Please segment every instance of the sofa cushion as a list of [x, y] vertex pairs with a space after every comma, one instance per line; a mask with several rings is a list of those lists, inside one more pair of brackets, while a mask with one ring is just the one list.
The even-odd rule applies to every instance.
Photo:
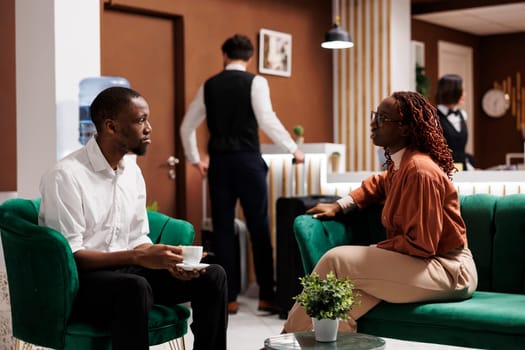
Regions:
[[[495, 225], [495, 232], [493, 246], [494, 251], [493, 255], [492, 276], [492, 290], [498, 292], [525, 293], [525, 260], [524, 256], [525, 242], [525, 194], [516, 194], [499, 197], [496, 204]], [[521, 310], [525, 313], [525, 309]]]
[[475, 195], [465, 195], [460, 197], [461, 213], [466, 225], [467, 229], [468, 246], [472, 253], [475, 262], [478, 275], [478, 285], [477, 290], [484, 291], [492, 291], [492, 269], [493, 247], [493, 240], [495, 228], [493, 224], [494, 220], [496, 204], [498, 197], [487, 194], [477, 194]]
[[485, 292], [475, 292], [472, 298], [457, 302], [441, 302], [400, 304], [382, 303], [358, 320], [358, 331], [387, 337], [441, 343], [460, 346], [505, 349], [519, 348], [518, 344], [525, 345], [525, 295], [516, 294]]

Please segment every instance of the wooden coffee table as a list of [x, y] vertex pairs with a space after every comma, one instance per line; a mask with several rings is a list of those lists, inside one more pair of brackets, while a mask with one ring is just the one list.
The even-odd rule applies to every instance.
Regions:
[[385, 342], [383, 339], [369, 335], [360, 333], [338, 332], [337, 341], [325, 343], [316, 341], [313, 332], [300, 332], [298, 333], [288, 333], [275, 336], [266, 339], [264, 343], [265, 349], [269, 350], [308, 349], [341, 349], [364, 350], [380, 350], [385, 349]]

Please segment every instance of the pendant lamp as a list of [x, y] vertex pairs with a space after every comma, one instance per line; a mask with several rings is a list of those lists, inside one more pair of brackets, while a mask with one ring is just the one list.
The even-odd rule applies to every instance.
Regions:
[[328, 49], [341, 49], [350, 48], [354, 45], [348, 32], [339, 26], [340, 22], [341, 21], [338, 15], [335, 22], [333, 26], [325, 35], [325, 40], [321, 44], [322, 47]]

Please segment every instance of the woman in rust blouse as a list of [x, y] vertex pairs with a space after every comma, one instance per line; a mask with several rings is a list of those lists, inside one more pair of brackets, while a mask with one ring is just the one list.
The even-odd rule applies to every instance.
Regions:
[[[341, 246], [330, 250], [320, 259], [314, 270], [322, 277], [332, 270], [339, 277], [348, 276], [360, 293], [361, 305], [352, 309], [349, 322], [340, 321], [340, 331], [356, 331], [356, 321], [382, 300], [394, 303], [402, 303], [438, 300], [458, 300], [470, 297], [478, 285], [476, 269], [467, 241], [465, 224], [461, 216], [457, 191], [451, 181], [451, 174], [455, 171], [453, 159], [443, 135], [435, 109], [423, 96], [415, 92], [397, 92], [382, 101], [375, 112], [371, 113], [371, 138], [374, 144], [385, 149], [387, 171], [365, 179], [360, 187], [335, 203], [322, 203], [307, 211], [317, 219], [331, 218], [340, 212], [347, 212], [356, 207], [363, 208], [373, 203], [384, 203], [382, 214], [382, 223], [386, 229], [387, 239], [372, 246]], [[308, 331], [312, 328], [311, 319], [299, 305], [295, 303], [284, 326], [284, 332]]]

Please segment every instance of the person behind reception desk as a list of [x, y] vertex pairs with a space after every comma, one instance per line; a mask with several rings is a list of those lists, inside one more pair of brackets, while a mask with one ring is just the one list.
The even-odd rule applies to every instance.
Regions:
[[[307, 212], [317, 219], [330, 219], [339, 214], [367, 207], [374, 204], [383, 204], [381, 219], [386, 231], [386, 239], [372, 246], [345, 245], [334, 248], [325, 253], [318, 262], [313, 271], [323, 278], [332, 270], [339, 277], [349, 277], [360, 294], [361, 305], [351, 308], [349, 322], [340, 321], [340, 331], [355, 331], [358, 325], [356, 321], [383, 300], [393, 303], [406, 303], [436, 300], [459, 300], [469, 298], [477, 287], [477, 272], [471, 252], [468, 248], [465, 224], [461, 216], [458, 193], [450, 178], [455, 169], [453, 159], [442, 133], [435, 108], [421, 94], [414, 92], [395, 92], [380, 103], [376, 112], [371, 113], [371, 138], [376, 146], [384, 147], [388, 166], [386, 171], [371, 176], [363, 181], [361, 186], [336, 202], [318, 204]], [[310, 331], [312, 327], [311, 319], [297, 302], [292, 308], [284, 327], [284, 332]]]
[[465, 110], [458, 108], [463, 104], [465, 99], [463, 81], [461, 76], [454, 74], [447, 74], [439, 79], [437, 89], [436, 96], [437, 110], [440, 122], [443, 129], [443, 134], [452, 152], [454, 160], [459, 170], [474, 170], [475, 164], [474, 157], [466, 152], [465, 148], [468, 138], [468, 131], [466, 122], [467, 114]]
[[[186, 157], [203, 178], [207, 174], [210, 195], [215, 254], [219, 263], [225, 268], [228, 279], [228, 310], [231, 315], [238, 312], [237, 297], [240, 287], [236, 249], [234, 224], [236, 201], [240, 200], [249, 233], [251, 238], [256, 279], [259, 286], [259, 311], [278, 312], [275, 302], [273, 251], [270, 238], [267, 179], [268, 168], [260, 153], [259, 126], [275, 143], [294, 155], [296, 163], [304, 163], [304, 155], [279, 120], [272, 108], [267, 80], [261, 76], [255, 75], [246, 71], [252, 57], [254, 49], [250, 39], [243, 35], [236, 34], [225, 41], [222, 46], [224, 70], [210, 78], [199, 88], [196, 95], [184, 117], [180, 132]], [[200, 159], [195, 130], [202, 122], [206, 119], [209, 134], [208, 149], [210, 158], [209, 165]]]

